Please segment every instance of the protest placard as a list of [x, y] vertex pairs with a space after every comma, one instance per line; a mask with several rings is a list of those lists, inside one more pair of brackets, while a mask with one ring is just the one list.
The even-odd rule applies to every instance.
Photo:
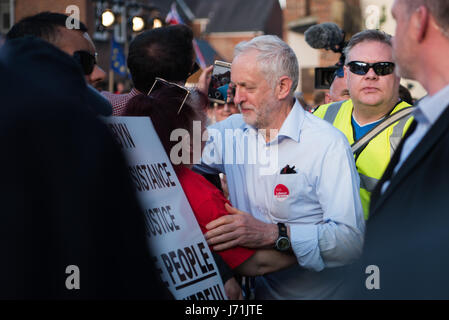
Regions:
[[109, 117], [103, 119], [110, 129], [114, 137], [121, 147], [128, 161], [128, 167], [139, 199], [144, 212], [148, 242], [152, 252], [154, 261], [161, 274], [162, 279], [176, 299], [192, 299], [205, 300], [226, 299], [225, 293], [222, 281], [212, 255], [170, 162], [149, 118], [145, 117]]

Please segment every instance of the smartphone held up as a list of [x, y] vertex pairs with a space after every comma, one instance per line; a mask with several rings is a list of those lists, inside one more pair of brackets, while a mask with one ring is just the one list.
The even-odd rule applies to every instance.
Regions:
[[215, 102], [221, 104], [225, 104], [227, 99], [228, 94], [228, 90], [231, 78], [231, 64], [223, 61], [215, 60], [214, 65], [212, 73], [211, 80], [208, 91], [208, 97], [211, 102]]

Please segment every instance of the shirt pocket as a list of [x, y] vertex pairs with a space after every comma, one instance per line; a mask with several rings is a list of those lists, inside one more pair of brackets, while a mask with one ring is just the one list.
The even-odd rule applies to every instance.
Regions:
[[272, 191], [270, 195], [271, 200], [270, 211], [269, 209], [270, 214], [275, 221], [288, 221], [292, 218], [292, 214], [295, 214], [298, 210], [298, 206], [300, 206], [306, 195], [309, 191], [310, 187], [305, 175], [300, 172], [295, 174], [278, 174], [274, 176], [272, 187]]

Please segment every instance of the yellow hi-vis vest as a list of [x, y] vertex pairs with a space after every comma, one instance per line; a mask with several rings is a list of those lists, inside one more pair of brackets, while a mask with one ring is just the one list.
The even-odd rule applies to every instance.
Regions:
[[[400, 141], [412, 122], [413, 118], [409, 115], [401, 119], [384, 130], [371, 140], [355, 160], [357, 169], [360, 177], [360, 195], [364, 213], [365, 219], [368, 219], [371, 193], [383, 174]], [[344, 133], [351, 146], [354, 142], [354, 132], [352, 124], [352, 120], [353, 104], [351, 99], [347, 100], [320, 106], [313, 114], [327, 121]], [[402, 109], [411, 106], [407, 103], [402, 101], [396, 105], [390, 113], [393, 114]]]

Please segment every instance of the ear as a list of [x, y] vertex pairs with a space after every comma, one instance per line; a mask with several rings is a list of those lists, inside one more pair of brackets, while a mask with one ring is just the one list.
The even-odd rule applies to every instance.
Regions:
[[283, 100], [284, 99], [288, 96], [292, 86], [293, 82], [290, 78], [286, 76], [282, 76], [281, 78], [280, 76], [279, 82], [277, 88], [277, 97], [279, 100]]
[[428, 9], [424, 6], [419, 6], [412, 15], [411, 18], [411, 24], [415, 38], [418, 42], [422, 42], [426, 36], [428, 27], [429, 25], [429, 13]]
[[325, 97], [324, 104], [328, 104], [332, 102], [332, 100], [330, 96], [330, 93], [326, 92], [325, 95]]

